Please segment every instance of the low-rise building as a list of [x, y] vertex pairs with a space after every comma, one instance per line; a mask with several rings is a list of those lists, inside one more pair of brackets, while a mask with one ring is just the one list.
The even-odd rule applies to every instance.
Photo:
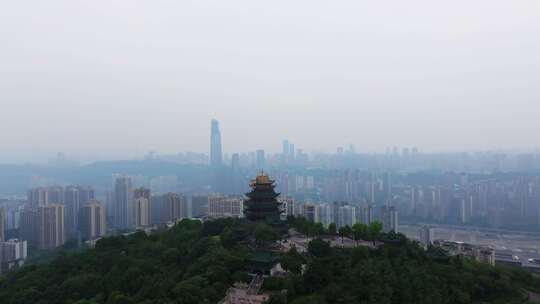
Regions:
[[501, 265], [515, 267], [520, 267], [522, 266], [522, 262], [519, 257], [515, 255], [510, 251], [504, 251], [500, 250], [502, 251], [497, 251], [495, 255], [495, 258], [497, 265]]
[[210, 196], [208, 200], [208, 215], [210, 218], [233, 217], [243, 217], [243, 199], [236, 197], [214, 196]]
[[469, 257], [474, 259], [477, 261], [491, 265], [495, 265], [495, 250], [489, 247], [477, 246], [466, 243], [442, 240], [435, 240], [433, 245], [441, 248], [447, 251], [451, 255], [461, 255]]
[[263, 282], [263, 276], [256, 276], [249, 285], [245, 283], [235, 283], [233, 287], [228, 289], [225, 299], [220, 303], [227, 304], [261, 304], [266, 303], [269, 299], [271, 295], [264, 293], [258, 293], [261, 287]]
[[27, 256], [27, 242], [16, 239], [11, 239], [5, 242], [0, 242], [0, 273], [6, 272], [23, 266]]
[[426, 226], [424, 226], [420, 229], [419, 234], [420, 243], [427, 247], [431, 245], [433, 245], [432, 244], [434, 240], [434, 229], [430, 227]]

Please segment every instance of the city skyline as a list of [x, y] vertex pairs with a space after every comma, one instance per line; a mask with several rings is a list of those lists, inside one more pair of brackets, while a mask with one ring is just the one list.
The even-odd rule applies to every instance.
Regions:
[[[216, 149], [221, 151], [222, 163], [225, 156], [231, 156], [236, 153], [248, 153], [260, 151], [271, 154], [279, 154], [283, 153], [285, 142], [289, 142], [292, 137], [284, 136], [270, 143], [267, 139], [262, 145], [255, 144], [244, 148], [231, 146], [227, 139], [238, 135], [227, 133], [223, 136], [220, 120], [213, 118], [208, 120], [212, 123], [210, 128], [205, 130], [206, 134], [211, 133], [210, 143], [197, 150], [184, 149], [176, 150], [161, 150], [151, 146], [145, 146], [139, 142], [135, 144], [134, 149], [125, 153], [103, 153], [79, 152], [75, 149], [55, 150], [53, 149], [37, 156], [31, 151], [23, 151], [11, 156], [0, 151], [0, 164], [7, 163], [40, 163], [53, 162], [63, 157], [67, 161], [89, 163], [97, 161], [120, 160], [141, 160], [151, 155], [172, 155], [180, 153], [194, 153], [205, 155], [211, 160], [212, 141], [216, 139]], [[369, 147], [369, 144], [355, 144], [355, 142], [336, 142], [336, 146], [332, 146], [324, 148], [320, 146], [309, 147], [303, 144], [302, 139], [291, 141], [290, 146], [294, 149], [294, 143], [300, 143], [295, 147], [308, 154], [334, 154], [341, 150], [348, 151], [352, 148], [354, 153], [371, 154], [385, 154], [397, 148], [400, 155], [404, 149], [412, 150], [417, 149], [423, 153], [433, 154], [444, 153], [482, 153], [486, 152], [499, 153], [540, 153], [540, 143], [531, 142], [530, 146], [500, 146], [469, 148], [465, 147], [461, 148], [457, 147], [435, 148], [428, 149], [424, 146], [420, 146], [413, 142], [400, 145], [390, 142], [386, 142], [376, 147]]]
[[273, 148], [267, 149], [256, 146], [252, 149], [242, 150], [229, 147], [226, 151], [223, 147], [222, 134], [219, 120], [212, 117], [211, 121], [209, 144], [201, 151], [184, 150], [172, 151], [164, 151], [137, 146], [133, 153], [114, 155], [71, 154], [64, 151], [57, 151], [40, 157], [24, 158], [26, 157], [0, 159], [0, 164], [13, 163], [46, 163], [53, 164], [60, 162], [69, 165], [77, 165], [81, 163], [90, 163], [98, 161], [133, 160], [140, 160], [162, 156], [171, 156], [177, 154], [196, 154], [207, 157], [210, 166], [228, 165], [227, 161], [236, 154], [245, 154], [254, 153], [265, 159], [264, 154], [272, 155], [289, 154], [293, 157], [297, 153], [305, 153], [310, 155], [347, 153], [379, 155], [388, 154], [395, 154], [399, 155], [412, 152], [430, 154], [475, 153], [498, 153], [509, 154], [532, 153], [540, 153], [540, 146], [523, 147], [519, 148], [513, 147], [498, 147], [483, 149], [426, 149], [413, 144], [400, 146], [389, 144], [377, 149], [359, 148], [353, 143], [343, 143], [328, 149], [319, 148], [306, 150], [304, 146], [297, 146], [286, 137], [274, 143], [265, 143]]

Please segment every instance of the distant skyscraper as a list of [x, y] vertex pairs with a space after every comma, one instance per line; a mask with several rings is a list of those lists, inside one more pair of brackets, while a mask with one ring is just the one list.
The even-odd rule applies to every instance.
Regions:
[[113, 223], [116, 228], [125, 229], [129, 228], [131, 226], [132, 210], [132, 196], [133, 198], [132, 189], [132, 183], [130, 177], [117, 177], [114, 182], [114, 192]]
[[283, 142], [282, 153], [284, 156], [288, 156], [289, 152], [289, 142], [288, 140], [284, 140]]
[[295, 145], [293, 144], [289, 144], [289, 159], [290, 161], [294, 161], [295, 157]]
[[106, 235], [106, 222], [105, 207], [98, 201], [93, 200], [87, 203], [82, 206], [80, 212], [80, 217], [79, 221], [81, 234], [84, 239], [94, 239]]
[[213, 167], [220, 167], [222, 164], [222, 151], [221, 134], [219, 126], [219, 122], [214, 119], [211, 122], [211, 128], [210, 151], [210, 165]]
[[264, 169], [265, 165], [265, 151], [261, 149], [256, 151], [256, 163], [257, 169], [261, 170]]
[[37, 214], [38, 218], [37, 223], [37, 229], [38, 237], [37, 235], [38, 247], [40, 249], [53, 249], [65, 244], [64, 215], [65, 210], [64, 205], [58, 204], [50, 204], [43, 207], [39, 207]]

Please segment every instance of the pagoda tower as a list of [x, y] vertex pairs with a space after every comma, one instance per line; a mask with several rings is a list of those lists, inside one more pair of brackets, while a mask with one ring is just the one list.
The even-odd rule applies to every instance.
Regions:
[[251, 182], [250, 186], [252, 190], [245, 195], [249, 198], [244, 201], [244, 214], [247, 219], [251, 221], [258, 221], [265, 222], [277, 229], [281, 233], [286, 232], [287, 229], [285, 223], [281, 218], [282, 209], [281, 208], [282, 203], [277, 200], [277, 198], [280, 194], [275, 192], [275, 181], [270, 179], [267, 174], [261, 173]]

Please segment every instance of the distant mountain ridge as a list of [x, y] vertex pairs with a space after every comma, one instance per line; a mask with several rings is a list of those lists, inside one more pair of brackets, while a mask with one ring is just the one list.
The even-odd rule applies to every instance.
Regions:
[[0, 193], [7, 194], [24, 194], [28, 188], [42, 184], [77, 184], [90, 185], [100, 188], [106, 188], [112, 183], [112, 175], [116, 173], [130, 175], [140, 175], [152, 177], [158, 176], [175, 175], [181, 179], [189, 177], [190, 179], [195, 180], [208, 177], [209, 171], [209, 167], [201, 165], [190, 165], [158, 160], [123, 160], [121, 161], [101, 161], [82, 166], [70, 167], [57, 167], [28, 164], [0, 164]]

